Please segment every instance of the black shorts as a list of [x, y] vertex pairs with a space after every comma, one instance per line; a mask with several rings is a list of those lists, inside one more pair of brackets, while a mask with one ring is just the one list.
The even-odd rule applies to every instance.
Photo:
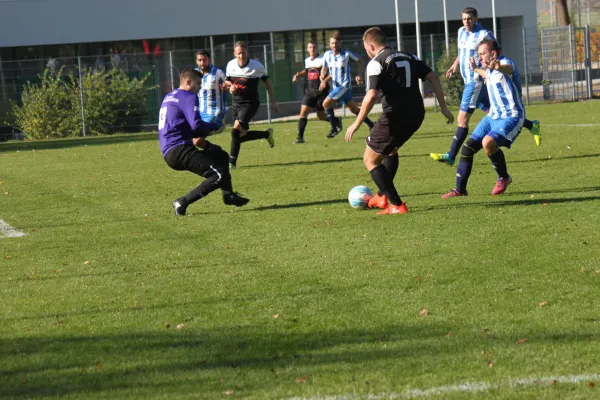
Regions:
[[203, 177], [206, 177], [215, 171], [224, 176], [229, 175], [229, 168], [228, 164], [229, 158], [227, 152], [216, 146], [211, 150], [198, 150], [194, 145], [181, 145], [173, 147], [164, 157], [167, 164], [173, 169], [179, 171], [189, 171]]
[[232, 111], [233, 119], [239, 121], [242, 128], [247, 131], [249, 128], [249, 124], [256, 114], [260, 106], [260, 103], [251, 103], [247, 104], [233, 104]]
[[366, 140], [367, 146], [377, 153], [384, 155], [388, 155], [402, 146], [419, 128], [423, 121], [424, 117], [415, 119], [408, 119], [405, 117], [394, 117], [394, 114], [382, 114], [375, 124]]
[[304, 96], [301, 104], [319, 111], [323, 111], [324, 110], [323, 106], [323, 102], [326, 98], [329, 92], [330, 91], [326, 90], [322, 92], [309, 92], [311, 91], [306, 92]]

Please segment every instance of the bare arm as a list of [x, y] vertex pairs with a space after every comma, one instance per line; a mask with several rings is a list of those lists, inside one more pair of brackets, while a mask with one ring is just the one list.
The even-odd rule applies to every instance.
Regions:
[[431, 84], [436, 97], [441, 108], [442, 114], [446, 117], [448, 125], [454, 121], [454, 115], [449, 111], [445, 102], [444, 94], [442, 86], [440, 81], [436, 73], [432, 71], [426, 76], [426, 80]]
[[298, 78], [303, 76], [306, 75], [306, 69], [305, 69], [298, 72], [293, 76], [292, 81], [292, 82], [296, 82], [296, 81]]
[[360, 111], [355, 120], [353, 124], [348, 128], [345, 137], [345, 141], [349, 142], [354, 134], [358, 129], [368, 115], [372, 109], [377, 99], [378, 90], [373, 89], [367, 90], [367, 92], [361, 104]]
[[451, 78], [454, 73], [456, 73], [459, 63], [459, 58], [457, 55], [457, 57], [452, 65], [448, 70], [446, 73], [446, 77], [447, 79]]

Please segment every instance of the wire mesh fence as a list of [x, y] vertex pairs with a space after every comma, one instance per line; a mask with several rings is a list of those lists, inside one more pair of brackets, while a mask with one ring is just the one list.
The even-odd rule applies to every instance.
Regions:
[[[81, 79], [80, 71], [99, 73], [119, 69], [131, 79], [143, 80], [147, 88], [143, 95], [143, 113], [130, 116], [125, 108], [117, 110], [116, 118], [112, 123], [113, 132], [131, 132], [156, 128], [158, 109], [164, 96], [178, 86], [179, 74], [182, 69], [195, 67], [195, 50], [177, 50], [151, 54], [137, 53], [130, 54], [120, 53], [105, 55], [11, 61], [0, 62], [0, 124], [14, 125], [13, 109], [20, 106], [25, 85], [41, 85], [44, 70], [58, 71], [63, 77], [72, 76], [77, 83]], [[600, 35], [594, 29], [561, 27], [541, 29], [539, 33], [533, 30], [517, 29], [497, 32], [500, 40], [505, 42], [504, 51], [509, 58], [522, 60], [519, 66], [524, 96], [526, 103], [537, 101], [568, 101], [589, 98], [600, 94]], [[287, 42], [249, 46], [249, 56], [265, 65], [275, 90], [275, 100], [279, 103], [291, 103], [295, 107], [302, 98], [306, 85], [302, 79], [292, 82], [293, 75], [304, 68], [305, 43], [303, 38], [302, 44]], [[433, 34], [421, 36], [421, 58], [429, 65], [435, 68], [438, 61], [445, 53], [446, 43], [444, 34]], [[227, 64], [233, 57], [233, 43], [216, 45], [210, 44], [213, 64], [224, 70]], [[344, 39], [344, 47], [362, 56], [360, 64], [352, 66], [353, 76], [363, 71], [368, 61], [360, 37]], [[81, 135], [86, 134], [85, 119], [94, 117], [86, 113], [86, 92], [82, 89], [79, 104], [81, 111]], [[416, 37], [404, 36], [401, 43], [403, 51], [418, 53]], [[353, 96], [360, 98], [364, 93], [364, 86], [354, 85]], [[324, 37], [317, 45], [320, 54], [329, 49]], [[265, 88], [260, 91], [261, 103], [266, 104], [267, 96]], [[388, 45], [395, 49], [397, 45], [396, 38], [389, 38]], [[425, 96], [432, 96], [431, 90], [426, 84], [423, 89]], [[265, 106], [260, 118], [270, 118]], [[515, 45], [517, 37], [523, 46]], [[438, 75], [443, 76], [446, 71], [437, 71]]]

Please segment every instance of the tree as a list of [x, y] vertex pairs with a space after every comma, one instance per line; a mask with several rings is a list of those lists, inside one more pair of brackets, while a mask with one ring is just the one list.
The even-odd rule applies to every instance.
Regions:
[[571, 23], [568, 11], [567, 0], [554, 0], [555, 2], [555, 8], [557, 17], [558, 25], [561, 26], [567, 26], [571, 24]]

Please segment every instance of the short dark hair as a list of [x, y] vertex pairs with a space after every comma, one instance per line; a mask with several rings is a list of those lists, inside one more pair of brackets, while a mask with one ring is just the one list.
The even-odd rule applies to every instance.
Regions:
[[202, 78], [202, 74], [198, 71], [194, 69], [187, 68], [183, 68], [185, 69], [182, 69], [179, 76], [180, 78], [180, 83], [184, 82], [184, 81], [189, 79], [192, 80], [196, 79], [197, 80], [201, 80]]
[[329, 39], [335, 39], [339, 41], [341, 41], [342, 40], [341, 35], [339, 32], [340, 31], [335, 31], [330, 34]]
[[386, 38], [385, 34], [381, 28], [377, 27], [372, 27], [366, 30], [363, 36], [363, 41], [371, 41], [377, 43], [381, 45], [385, 45], [386, 43]]
[[491, 51], [495, 51], [494, 50], [498, 52], [500, 51], [500, 48], [498, 42], [495, 40], [484, 40], [480, 42], [479, 46], [484, 45], [484, 44], [488, 45]]
[[206, 56], [206, 57], [210, 59], [211, 57], [210, 52], [204, 49], [201, 49], [196, 52], [196, 57], [200, 55]]
[[237, 41], [234, 45], [234, 50], [236, 47], [240, 47], [244, 49], [247, 49], [247, 45], [245, 41]]
[[466, 8], [462, 10], [462, 14], [468, 14], [475, 18], [478, 18], [478, 14], [476, 9], [472, 7], [466, 7]]

